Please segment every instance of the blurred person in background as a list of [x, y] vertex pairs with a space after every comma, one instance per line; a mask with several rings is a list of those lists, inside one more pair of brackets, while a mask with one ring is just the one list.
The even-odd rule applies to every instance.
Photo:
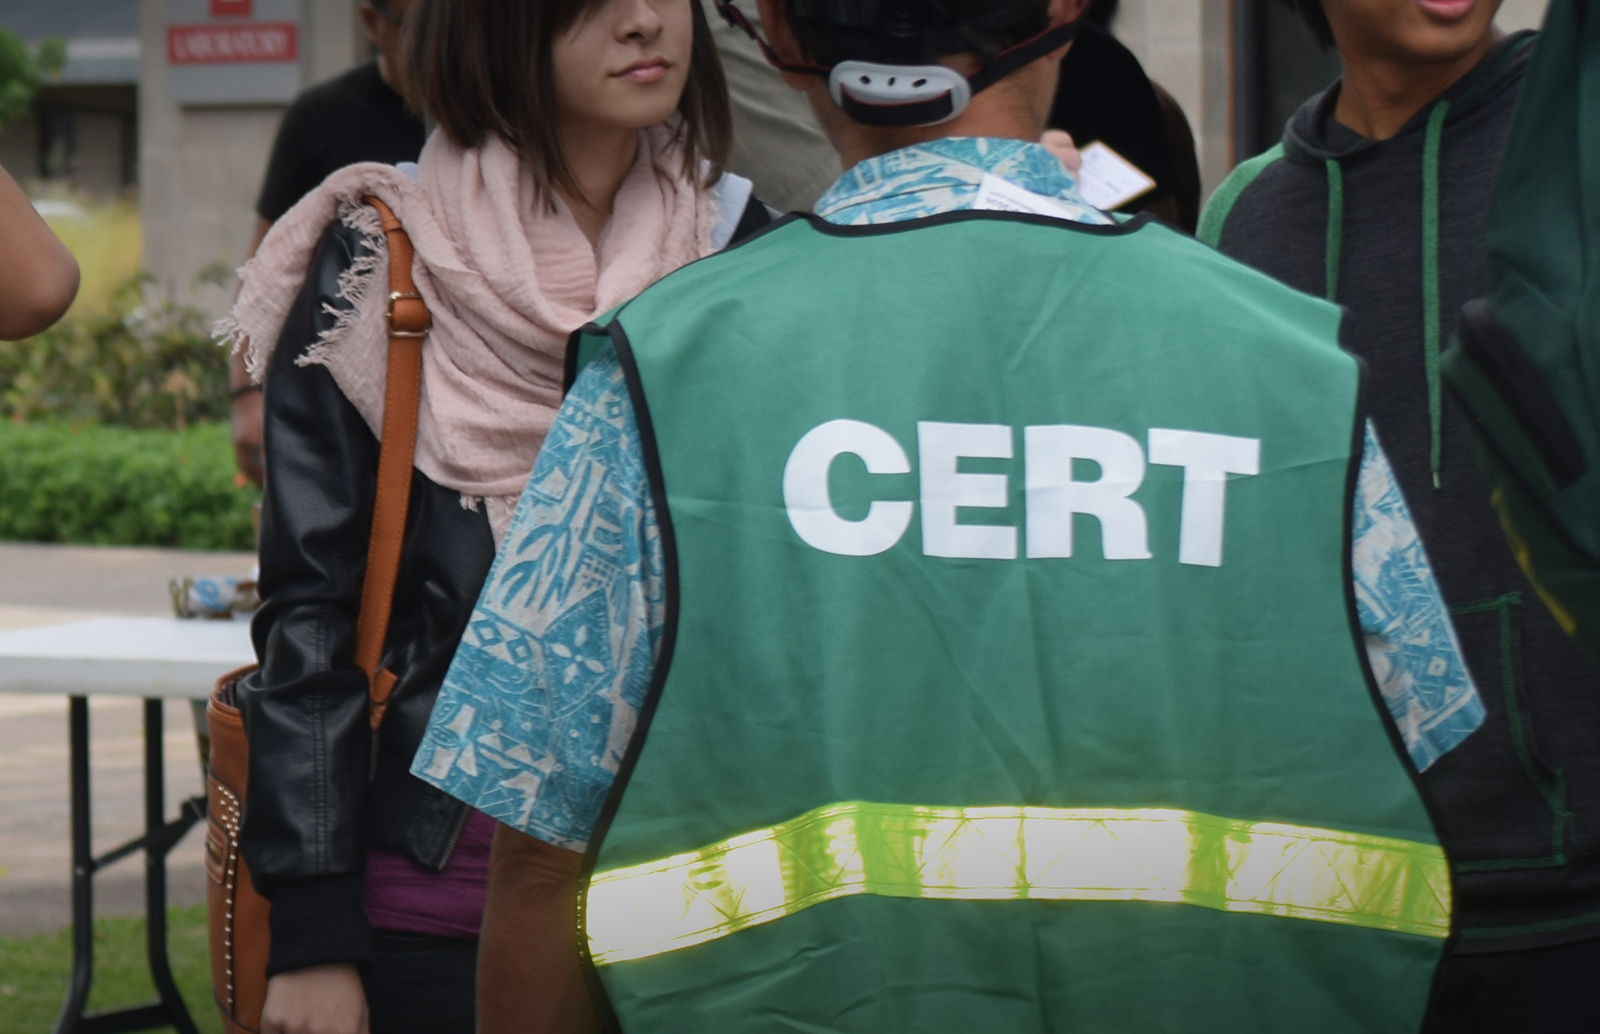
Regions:
[[1483, 729], [1420, 776], [1454, 869], [1458, 924], [1436, 998], [1438, 1029], [1449, 1031], [1594, 1030], [1600, 1010], [1600, 867], [1600, 679], [1582, 648], [1563, 633], [1508, 550], [1474, 456], [1463, 412], [1440, 386], [1439, 353], [1454, 331], [1463, 305], [1488, 289], [1487, 225], [1491, 193], [1533, 41], [1531, 32], [1506, 38], [1492, 24], [1500, 0], [1292, 0], [1324, 46], [1337, 46], [1344, 75], [1292, 115], [1279, 145], [1236, 169], [1208, 204], [1200, 234], [1227, 253], [1301, 290], [1333, 300], [1349, 311], [1347, 344], [1373, 371], [1369, 405], [1431, 556], [1488, 713]]
[[[278, 130], [257, 204], [257, 224], [246, 258], [253, 256], [272, 224], [334, 171], [359, 162], [395, 163], [416, 160], [426, 139], [423, 121], [408, 109], [396, 86], [397, 55], [404, 19], [412, 0], [369, 0], [360, 7], [361, 21], [376, 58], [303, 93], [286, 112]], [[231, 360], [232, 434], [238, 468], [259, 488], [264, 478], [261, 455], [262, 408], [258, 385], [251, 382], [238, 355]]]
[[[406, 14], [399, 78], [412, 105], [438, 124], [414, 167], [358, 163], [332, 175], [275, 222], [244, 274], [239, 299], [220, 331], [243, 351], [251, 377], [264, 384], [266, 479], [259, 545], [261, 607], [251, 629], [261, 666], [235, 688], [249, 743], [249, 795], [240, 842], [255, 888], [272, 902], [264, 1034], [467, 1033], [474, 1030], [474, 975], [494, 822], [408, 773], [440, 683], [560, 400], [569, 333], [663, 276], [769, 219], [746, 179], [719, 175], [730, 137], [725, 87], [708, 26], [697, 0], [415, 0]], [[433, 320], [422, 349], [421, 396], [407, 526], [381, 667], [396, 677], [375, 735], [368, 725], [368, 679], [352, 656], [373, 511], [387, 352], [388, 254], [369, 195], [391, 207], [415, 246], [414, 278]]]
[[1077, 41], [1062, 63], [1061, 74], [1048, 126], [1068, 133], [1079, 148], [1101, 141], [1156, 182], [1154, 187], [1115, 209], [1122, 212], [1148, 211], [1193, 234], [1199, 218], [1201, 184], [1194, 141], [1189, 123], [1176, 99], [1147, 76], [1135, 55], [1111, 33], [1120, 0], [1094, 0], [1086, 13]]
[[31, 202], [9, 173], [0, 168], [0, 340], [18, 340], [43, 331], [60, 319], [75, 298], [79, 283], [79, 270], [75, 259], [35, 210]]
[[[741, 30], [727, 23], [715, 9], [715, 0], [700, 0], [712, 29], [728, 83], [733, 123], [733, 141], [728, 170], [751, 180], [757, 195], [781, 211], [810, 211], [816, 200], [840, 174], [839, 159], [803, 98], [787, 88], [750, 38]], [[752, 11], [750, 16], [759, 26], [759, 16]]]

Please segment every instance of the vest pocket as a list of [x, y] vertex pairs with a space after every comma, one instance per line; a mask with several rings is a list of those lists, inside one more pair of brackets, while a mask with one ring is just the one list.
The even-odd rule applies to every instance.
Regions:
[[1452, 617], [1487, 715], [1483, 726], [1423, 777], [1443, 809], [1445, 845], [1457, 872], [1466, 873], [1554, 867], [1566, 864], [1566, 831], [1570, 819], [1562, 770], [1547, 765], [1540, 755], [1532, 716], [1525, 698], [1521, 657], [1524, 596], [1516, 591], [1499, 597], [1451, 608]]

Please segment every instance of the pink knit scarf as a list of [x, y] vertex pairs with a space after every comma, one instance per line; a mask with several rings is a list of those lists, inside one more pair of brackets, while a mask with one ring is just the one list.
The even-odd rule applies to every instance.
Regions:
[[535, 197], [531, 178], [512, 149], [496, 139], [477, 149], [460, 149], [436, 131], [424, 149], [417, 181], [392, 166], [362, 163], [336, 172], [274, 224], [254, 258], [242, 269], [239, 300], [217, 327], [218, 338], [243, 351], [251, 377], [261, 381], [322, 232], [335, 217], [365, 234], [374, 254], [357, 262], [340, 280], [339, 293], [352, 307], [296, 361], [325, 365], [376, 436], [382, 425], [386, 361], [387, 250], [375, 212], [360, 199], [374, 194], [395, 210], [416, 248], [413, 277], [433, 316], [433, 329], [426, 340], [415, 466], [437, 483], [461, 493], [464, 507], [485, 502], [497, 542], [502, 535], [559, 405], [566, 341], [573, 330], [710, 250], [713, 210], [710, 192], [682, 175], [681, 152], [667, 125], [641, 132], [638, 158], [614, 200], [613, 215], [593, 247], [562, 200], [553, 212]]

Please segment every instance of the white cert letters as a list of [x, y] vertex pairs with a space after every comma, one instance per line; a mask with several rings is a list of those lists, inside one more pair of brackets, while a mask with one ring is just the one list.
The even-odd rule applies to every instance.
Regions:
[[1227, 474], [1253, 476], [1259, 473], [1260, 440], [1256, 439], [1154, 427], [1149, 433], [1150, 462], [1184, 467], [1184, 475], [1179, 558], [1183, 564], [1217, 567], [1222, 565]]
[[[1144, 507], [1130, 498], [1144, 480], [1145, 458], [1137, 440], [1116, 430], [1078, 425], [1045, 425], [1025, 427], [1027, 551], [1029, 558], [1066, 557], [1073, 556], [1073, 514], [1090, 514], [1099, 520], [1103, 555], [1108, 559], [1151, 559]], [[1091, 460], [1100, 467], [1100, 477], [1091, 481], [1073, 480], [1073, 460]]]
[[[1089, 515], [1099, 524], [1101, 555], [1108, 560], [1151, 560], [1147, 512], [1135, 496], [1146, 478], [1146, 452], [1136, 438], [1114, 429], [1056, 423], [1022, 427], [1025, 554], [1029, 559], [1073, 557], [1074, 515]], [[917, 426], [922, 553], [935, 557], [1010, 560], [1018, 558], [1018, 528], [1006, 523], [968, 523], [959, 519], [964, 508], [1008, 509], [1011, 478], [1005, 473], [961, 471], [962, 458], [1008, 460], [1013, 457], [1015, 430], [1007, 425], [922, 421]], [[829, 491], [829, 472], [836, 457], [848, 453], [860, 458], [869, 474], [907, 474], [913, 469], [902, 445], [884, 429], [862, 421], [839, 419], [822, 424], [804, 435], [790, 453], [783, 475], [784, 499], [791, 525], [802, 540], [818, 550], [852, 557], [882, 553], [901, 541], [917, 504], [909, 500], [875, 500], [862, 520], [845, 520], [834, 510]], [[1155, 427], [1148, 434], [1148, 463], [1184, 468], [1178, 558], [1186, 566], [1222, 566], [1228, 476], [1257, 476], [1260, 468], [1260, 439]], [[1079, 480], [1074, 461], [1087, 461], [1099, 468], [1096, 476]]]
[[1011, 427], [1003, 425], [918, 422], [918, 435], [923, 547], [924, 555], [962, 558], [1015, 559], [1017, 555], [1017, 530], [1011, 526], [957, 523], [957, 507], [1005, 508], [1008, 504], [1008, 478], [1005, 474], [957, 472], [961, 457], [1010, 459], [1013, 455]]
[[829, 496], [828, 475], [834, 459], [847, 452], [861, 458], [869, 474], [902, 474], [911, 472], [910, 462], [900, 444], [883, 429], [860, 421], [838, 419], [822, 424], [806, 434], [793, 449], [785, 467], [783, 479], [784, 500], [792, 527], [803, 541], [819, 550], [848, 556], [869, 556], [890, 549], [903, 535], [912, 518], [913, 502], [874, 501], [864, 519], [852, 522], [837, 516]]

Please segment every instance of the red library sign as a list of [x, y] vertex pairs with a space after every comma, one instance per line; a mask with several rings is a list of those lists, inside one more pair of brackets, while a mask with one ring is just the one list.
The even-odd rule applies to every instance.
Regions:
[[[226, 25], [175, 25], [168, 28], [168, 58], [171, 65], [292, 62], [298, 60], [297, 27], [294, 23], [250, 23]], [[213, 10], [225, 0], [212, 0]], [[249, 7], [248, 0], [239, 6]]]

